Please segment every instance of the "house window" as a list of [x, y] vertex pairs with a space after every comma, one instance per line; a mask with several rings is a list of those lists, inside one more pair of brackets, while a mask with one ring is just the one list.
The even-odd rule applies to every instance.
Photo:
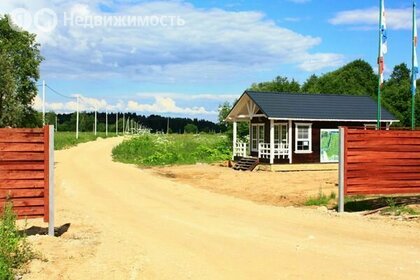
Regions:
[[264, 128], [264, 124], [252, 124], [251, 129], [251, 150], [254, 151], [258, 151], [259, 142], [260, 143], [264, 143], [264, 135], [265, 133]]
[[302, 123], [298, 124], [296, 124], [295, 137], [295, 153], [312, 153], [312, 124]]

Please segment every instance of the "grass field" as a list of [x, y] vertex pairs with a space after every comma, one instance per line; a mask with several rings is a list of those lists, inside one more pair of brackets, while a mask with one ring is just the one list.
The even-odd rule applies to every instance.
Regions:
[[126, 163], [130, 163], [145, 166], [179, 165], [183, 164], [210, 163], [229, 159], [231, 156], [231, 146], [226, 136], [215, 134], [204, 134], [196, 135], [188, 134], [180, 135], [176, 134], [170, 135], [155, 135], [151, 134], [136, 137], [125, 141], [121, 144], [113, 149], [113, 156], [114, 160]]
[[[69, 148], [76, 145], [80, 143], [83, 143], [91, 141], [95, 141], [98, 137], [105, 138], [106, 138], [106, 136], [104, 132], [98, 132], [96, 136], [95, 136], [93, 132], [79, 132], [79, 139], [76, 139], [75, 134], [75, 132], [56, 132], [55, 135], [54, 141], [55, 150], [60, 150]], [[108, 137], [114, 137], [117, 135], [114, 133], [108, 133]]]

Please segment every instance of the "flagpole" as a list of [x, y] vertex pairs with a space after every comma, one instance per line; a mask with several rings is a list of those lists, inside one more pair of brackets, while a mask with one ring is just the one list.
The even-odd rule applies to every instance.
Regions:
[[380, 4], [379, 23], [379, 41], [378, 62], [378, 73], [379, 77], [378, 82], [378, 94], [377, 115], [377, 129], [381, 130], [381, 87], [382, 81], [381, 74], [382, 76], [381, 70], [382, 48], [382, 19], [383, 9], [382, 0], [379, 0]]
[[415, 29], [417, 28], [416, 23], [416, 5], [415, 1], [413, 1], [412, 24], [413, 22], [412, 37], [413, 40], [412, 45], [412, 57], [411, 86], [411, 93], [412, 97], [411, 104], [411, 126], [412, 130], [415, 130], [416, 125], [414, 124], [416, 123], [415, 116], [415, 105], [416, 85], [415, 87], [416, 79], [416, 73], [417, 69], [415, 69], [415, 60], [416, 42], [417, 38], [416, 37]]

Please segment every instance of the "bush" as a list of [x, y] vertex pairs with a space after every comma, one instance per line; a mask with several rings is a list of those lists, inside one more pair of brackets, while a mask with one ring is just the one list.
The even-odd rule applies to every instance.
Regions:
[[198, 132], [198, 129], [196, 125], [192, 124], [187, 124], [184, 128], [184, 133], [190, 134], [194, 134]]
[[150, 134], [136, 137], [125, 141], [113, 149], [113, 156], [114, 160], [126, 163], [131, 163], [144, 166], [153, 166], [181, 164], [210, 163], [229, 159], [231, 156], [230, 144], [225, 136], [215, 134], [211, 135], [207, 134], [191, 135], [155, 135]]
[[19, 269], [33, 257], [33, 252], [26, 240], [26, 237], [20, 234], [16, 224], [16, 217], [12, 209], [12, 203], [6, 203], [2, 211], [0, 218], [0, 279], [5, 280], [14, 279], [15, 275], [15, 271]]

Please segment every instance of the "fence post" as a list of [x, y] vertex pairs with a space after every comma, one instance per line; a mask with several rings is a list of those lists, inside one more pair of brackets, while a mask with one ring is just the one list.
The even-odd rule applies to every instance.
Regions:
[[339, 181], [338, 208], [338, 212], [344, 212], [344, 178], [345, 158], [345, 150], [344, 152], [345, 146], [345, 128], [340, 126], [339, 131], [339, 143], [340, 141], [339, 150]]
[[49, 175], [48, 173], [49, 179], [49, 208], [48, 206], [49, 212], [49, 216], [48, 235], [50, 236], [54, 236], [54, 218], [55, 220], [54, 213], [54, 126], [50, 124], [49, 129], [49, 150], [48, 148], [49, 156]]

